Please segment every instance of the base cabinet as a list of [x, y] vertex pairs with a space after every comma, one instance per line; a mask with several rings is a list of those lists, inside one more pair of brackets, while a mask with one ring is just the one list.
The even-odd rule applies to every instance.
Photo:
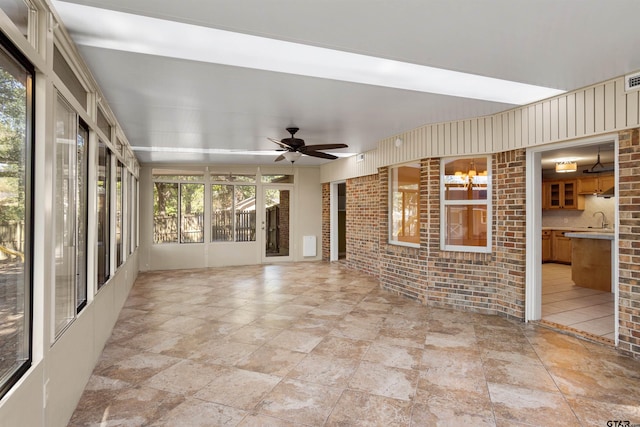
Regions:
[[572, 245], [571, 238], [565, 236], [565, 232], [563, 231], [554, 230], [552, 234], [552, 261], [560, 263], [571, 264], [572, 260]]
[[542, 235], [542, 262], [548, 262], [552, 261], [552, 255], [551, 234], [552, 234], [551, 230], [543, 230]]

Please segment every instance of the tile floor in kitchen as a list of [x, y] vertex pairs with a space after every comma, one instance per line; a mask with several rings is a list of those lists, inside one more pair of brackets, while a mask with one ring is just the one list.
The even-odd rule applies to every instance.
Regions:
[[640, 423], [640, 360], [629, 358], [609, 346], [566, 335], [538, 325], [494, 316], [430, 307], [380, 289], [377, 280], [336, 263], [310, 262], [206, 269], [140, 273], [68, 426], [437, 426], [605, 426], [609, 420], [628, 420], [630, 424]]
[[576, 286], [571, 279], [571, 266], [553, 263], [543, 263], [542, 268], [542, 316], [543, 320], [561, 325], [599, 337], [614, 341], [615, 337], [614, 328], [614, 293], [606, 292]]

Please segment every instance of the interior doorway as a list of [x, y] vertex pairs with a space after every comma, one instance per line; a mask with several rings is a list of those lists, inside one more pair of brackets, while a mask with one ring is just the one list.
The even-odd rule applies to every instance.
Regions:
[[[615, 194], [615, 185], [618, 181], [617, 148], [617, 134], [609, 137], [585, 140], [530, 149], [527, 154], [527, 199], [534, 202], [527, 205], [527, 247], [531, 249], [527, 254], [526, 320], [539, 321], [556, 328], [603, 341], [617, 344], [618, 325], [617, 246], [618, 205]], [[601, 248], [604, 243], [607, 250], [599, 249], [592, 252], [596, 257], [585, 256], [585, 251], [578, 250], [587, 242], [595, 242], [597, 237]], [[573, 172], [556, 172], [556, 164], [570, 163]], [[600, 290], [597, 275], [609, 280], [608, 288]], [[587, 274], [587, 281], [579, 280], [582, 270], [591, 268], [595, 273]], [[612, 260], [603, 267], [593, 267], [594, 260]], [[605, 183], [606, 189], [589, 187], [594, 183]]]
[[330, 190], [330, 261], [336, 261], [346, 259], [347, 250], [346, 243], [346, 204], [347, 198], [345, 181], [341, 181], [331, 183]]

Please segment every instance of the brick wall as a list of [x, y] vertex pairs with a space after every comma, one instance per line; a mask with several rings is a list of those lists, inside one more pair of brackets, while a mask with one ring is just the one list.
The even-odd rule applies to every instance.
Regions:
[[346, 240], [347, 253], [346, 260], [347, 266], [377, 277], [379, 276], [379, 231], [380, 227], [378, 210], [380, 201], [379, 178], [378, 174], [346, 180], [346, 208], [347, 212], [346, 229]]
[[[492, 253], [486, 254], [440, 251], [440, 159], [426, 159], [421, 161], [421, 213], [420, 222], [421, 244], [419, 249], [388, 244], [388, 168], [380, 168], [379, 174], [347, 180], [347, 266], [379, 277], [381, 286], [388, 290], [420, 301], [428, 305], [501, 315], [522, 320], [525, 314], [526, 226], [526, 152], [522, 149], [492, 155], [493, 193]], [[619, 349], [640, 358], [640, 129], [619, 132], [619, 182], [617, 192], [619, 208]], [[327, 211], [323, 213], [323, 250], [329, 246], [329, 191], [327, 183], [323, 189], [323, 198]]]
[[496, 290], [495, 301], [497, 312], [505, 314], [510, 317], [524, 319], [525, 313], [526, 229], [526, 150], [514, 150], [493, 155], [494, 226], [493, 253], [495, 257], [495, 286]]
[[[379, 240], [381, 249], [380, 256], [380, 281], [382, 287], [392, 292], [423, 301], [426, 294], [426, 283], [425, 279], [427, 271], [426, 264], [426, 251], [424, 247], [416, 248], [388, 244], [389, 222], [389, 168], [380, 168], [379, 173], [379, 221], [380, 225], [379, 234]], [[425, 173], [425, 161], [421, 163], [420, 193], [420, 229], [421, 241], [423, 241], [425, 227], [428, 223], [428, 213], [424, 208], [429, 200], [427, 187], [428, 177]]]
[[331, 235], [330, 224], [330, 184], [325, 182], [322, 186], [322, 226], [321, 238], [322, 240], [321, 251], [322, 261], [330, 261], [330, 239]]
[[[378, 175], [354, 179], [347, 182], [347, 266], [378, 276], [382, 287], [395, 293], [419, 300], [426, 304], [524, 319], [525, 264], [525, 155], [524, 149], [493, 155], [493, 193], [494, 201], [492, 254], [440, 251], [440, 159], [425, 159], [421, 161], [420, 203], [421, 207], [420, 226], [421, 244], [419, 248], [388, 244], [389, 212], [388, 196], [389, 168], [380, 168]], [[329, 221], [328, 214], [324, 220], [327, 229]]]
[[619, 182], [617, 192], [619, 208], [619, 341], [619, 349], [632, 354], [636, 357], [640, 357], [640, 140], [639, 129], [619, 132]]

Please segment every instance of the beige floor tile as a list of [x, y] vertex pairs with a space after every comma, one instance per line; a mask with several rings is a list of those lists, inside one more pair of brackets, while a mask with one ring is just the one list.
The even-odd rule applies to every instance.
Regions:
[[268, 393], [280, 382], [281, 378], [276, 376], [234, 368], [228, 368], [219, 371], [209, 384], [196, 393], [194, 397], [198, 399], [221, 404], [239, 409], [251, 411], [263, 398]]
[[[340, 398], [326, 424], [327, 427], [358, 426], [383, 426], [388, 427], [399, 426], [408, 426], [411, 418], [411, 403], [407, 401], [378, 396], [351, 390], [346, 390]], [[425, 426], [429, 424], [421, 424]]]
[[421, 349], [410, 347], [404, 347], [388, 344], [383, 341], [374, 341], [371, 345], [362, 359], [369, 362], [378, 363], [387, 366], [405, 369], [419, 369], [423, 353]]
[[277, 385], [263, 400], [258, 409], [260, 413], [299, 424], [316, 426], [323, 425], [333, 409], [341, 394], [342, 389], [293, 380], [285, 380]]
[[403, 400], [410, 400], [414, 397], [418, 376], [418, 371], [395, 368], [368, 362], [362, 362], [354, 374], [349, 383], [349, 388], [360, 391], [385, 397]]
[[367, 351], [371, 343], [368, 341], [358, 340], [328, 335], [312, 350], [312, 354], [316, 354], [338, 358], [343, 358], [355, 360], [361, 360], [363, 356]]
[[531, 388], [526, 388], [503, 384], [488, 383], [491, 399], [493, 403], [494, 412], [496, 417], [537, 426], [580, 426], [580, 423], [561, 393], [552, 393]]
[[236, 367], [248, 370], [284, 377], [307, 355], [305, 353], [294, 351], [283, 348], [263, 346], [251, 354], [245, 357], [236, 363]]
[[414, 404], [411, 422], [411, 427], [436, 426], [467, 426], [488, 427], [495, 426], [495, 422], [493, 416], [484, 414], [475, 413], [469, 410], [470, 408], [461, 405], [456, 408], [439, 405], [432, 403], [428, 405], [422, 404]]
[[311, 351], [323, 340], [324, 336], [297, 330], [285, 330], [269, 341], [268, 346], [278, 347], [299, 352], [307, 353]]
[[246, 412], [226, 406], [195, 399], [188, 399], [176, 407], [159, 420], [151, 425], [154, 427], [163, 427], [167, 426], [178, 427], [236, 426], [245, 417]]
[[295, 367], [290, 372], [286, 377], [307, 382], [343, 388], [346, 388], [359, 363], [355, 360], [332, 358], [311, 353], [307, 356]]
[[[336, 263], [308, 262], [267, 265], [140, 273], [69, 425], [172, 426], [176, 425], [307, 426], [383, 425], [388, 426], [460, 425], [532, 426], [601, 425], [606, 416], [638, 422], [637, 411], [640, 398], [640, 362], [624, 356], [609, 346], [579, 339], [533, 323], [523, 323], [505, 318], [426, 306], [381, 289], [374, 278], [349, 270]], [[568, 313], [572, 319], [593, 309], [605, 323], [611, 296], [567, 284], [565, 265], [555, 268], [553, 286], [543, 288], [545, 315]], [[566, 307], [565, 300], [575, 309], [551, 313], [547, 307]], [[596, 317], [585, 320], [585, 327], [598, 327]]]
[[190, 395], [201, 389], [211, 382], [219, 373], [224, 368], [215, 366], [184, 360], [154, 375], [143, 383], [143, 385], [177, 394]]

